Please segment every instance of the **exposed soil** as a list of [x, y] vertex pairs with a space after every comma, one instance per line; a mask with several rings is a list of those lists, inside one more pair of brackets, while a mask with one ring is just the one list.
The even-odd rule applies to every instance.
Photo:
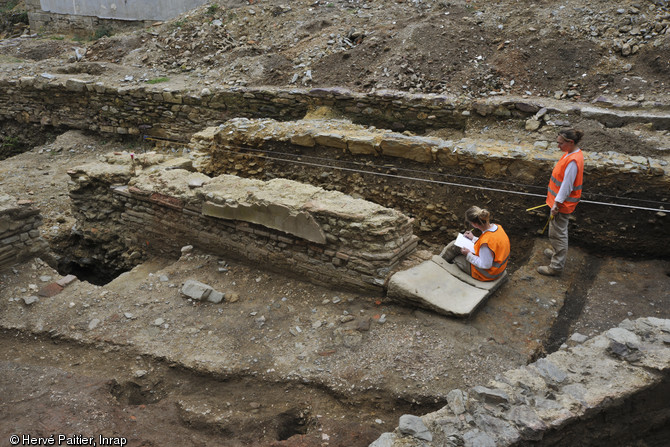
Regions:
[[[347, 0], [286, 2], [270, 1], [214, 1], [176, 19], [136, 33], [127, 33], [74, 44], [88, 50], [81, 62], [104, 62], [111, 72], [117, 64], [146, 76], [189, 74], [192, 79], [234, 85], [280, 85], [343, 86], [362, 91], [387, 88], [417, 92], [456, 93], [473, 97], [504, 93], [553, 96], [560, 91], [570, 98], [588, 100], [603, 95], [631, 99], [646, 95], [651, 99], [667, 98], [670, 73], [668, 26], [670, 9], [666, 1], [621, 2], [572, 0], [565, 2], [543, 1], [529, 4], [512, 0], [494, 1], [472, 0], [450, 1]], [[5, 39], [0, 54], [29, 62], [73, 58], [72, 43], [45, 35], [30, 39]]]
[[[58, 433], [125, 436], [132, 446], [193, 445], [364, 446], [395, 426], [403, 413], [422, 414], [444, 404], [447, 391], [482, 384], [499, 372], [522, 365], [547, 350], [558, 348], [574, 331], [590, 336], [636, 316], [670, 317], [670, 261], [606, 258], [573, 246], [568, 269], [562, 278], [541, 278], [533, 272], [547, 241], [537, 237], [514, 240], [513, 279], [486, 303], [471, 321], [458, 321], [393, 303], [384, 298], [322, 288], [229, 259], [199, 253], [180, 259], [155, 259], [102, 287], [80, 280], [59, 294], [27, 307], [21, 300], [61, 275], [54, 270], [56, 258], [32, 261], [0, 274], [0, 439], [19, 432], [43, 437]], [[217, 1], [175, 19], [134, 33], [119, 34], [93, 41], [72, 41], [69, 36], [16, 37], [13, 25], [0, 44], [0, 70], [10, 77], [53, 72], [99, 76], [114, 84], [164, 82], [192, 87], [214, 85], [343, 86], [359, 91], [388, 88], [420, 93], [450, 93], [473, 99], [510, 94], [590, 101], [602, 96], [638, 102], [669, 102], [670, 7], [666, 1], [459, 1], [257, 1]], [[139, 143], [52, 129], [52, 136], [3, 126], [3, 146], [22, 136], [32, 149], [18, 148], [0, 163], [0, 190], [14, 197], [33, 200], [44, 216], [43, 235], [57, 253], [66, 248], [75, 224], [69, 206], [66, 170], [112, 150], [145, 150]], [[585, 148], [651, 155], [670, 147], [668, 133], [643, 127], [611, 129], [583, 120], [571, 123], [586, 129]], [[219, 307], [188, 302], [177, 291], [185, 279], [196, 279], [240, 297]], [[508, 140], [538, 138], [504, 124], [485, 123], [468, 131]], [[421, 255], [439, 252], [441, 247], [424, 241]], [[78, 62], [73, 48], [86, 55]]]

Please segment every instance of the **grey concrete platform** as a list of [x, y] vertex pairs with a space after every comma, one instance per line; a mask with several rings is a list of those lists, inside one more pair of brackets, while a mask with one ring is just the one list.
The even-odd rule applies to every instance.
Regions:
[[389, 281], [387, 296], [397, 301], [408, 303], [435, 311], [442, 314], [459, 317], [469, 317], [508, 277], [507, 272], [500, 278], [494, 281], [486, 282], [478, 281], [459, 269], [455, 264], [449, 264], [439, 256], [435, 256], [430, 260], [426, 261], [410, 269], [394, 274]]

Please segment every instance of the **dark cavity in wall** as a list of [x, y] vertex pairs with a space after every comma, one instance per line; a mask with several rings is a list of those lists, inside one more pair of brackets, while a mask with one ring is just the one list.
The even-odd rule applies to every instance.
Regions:
[[73, 234], [50, 242], [55, 260], [55, 269], [62, 275], [74, 274], [79, 279], [100, 286], [107, 284], [123, 273], [128, 271], [141, 262], [143, 258], [138, 251], [130, 251], [122, 245], [113, 241], [96, 241], [85, 238], [77, 234]]
[[30, 150], [34, 147], [41, 145], [54, 140], [57, 134], [62, 132], [55, 128], [36, 125], [28, 125], [24, 123], [19, 123], [15, 121], [0, 121], [0, 161]]
[[71, 274], [77, 276], [78, 279], [100, 286], [107, 284], [123, 273], [128, 270], [121, 270], [110, 268], [97, 262], [97, 260], [90, 258], [82, 258], [74, 259], [66, 257], [59, 261], [57, 271], [62, 275], [66, 275]]

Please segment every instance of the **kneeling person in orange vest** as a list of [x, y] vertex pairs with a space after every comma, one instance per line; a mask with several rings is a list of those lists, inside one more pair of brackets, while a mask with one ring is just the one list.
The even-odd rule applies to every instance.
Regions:
[[510, 253], [510, 242], [508, 237], [501, 225], [490, 222], [491, 215], [488, 210], [473, 206], [466, 211], [465, 216], [466, 225], [471, 226], [481, 231], [481, 236], [477, 238], [471, 231], [466, 231], [462, 236], [474, 242], [473, 250], [458, 246], [455, 239], [447, 245], [440, 255], [449, 263], [455, 263], [460, 269], [469, 274], [474, 278], [481, 281], [492, 281], [501, 277], [506, 269]]

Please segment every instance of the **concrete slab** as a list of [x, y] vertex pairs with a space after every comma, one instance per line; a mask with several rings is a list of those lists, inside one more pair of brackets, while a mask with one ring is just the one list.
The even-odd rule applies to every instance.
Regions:
[[507, 273], [496, 281], [486, 282], [478, 281], [461, 271], [456, 265], [448, 263], [438, 256], [434, 256], [431, 260], [426, 261], [411, 269], [394, 274], [390, 279], [387, 293], [389, 297], [401, 302], [409, 302], [415, 305], [432, 310], [445, 315], [460, 317], [468, 317], [472, 315], [479, 305], [503, 283], [507, 280]]

